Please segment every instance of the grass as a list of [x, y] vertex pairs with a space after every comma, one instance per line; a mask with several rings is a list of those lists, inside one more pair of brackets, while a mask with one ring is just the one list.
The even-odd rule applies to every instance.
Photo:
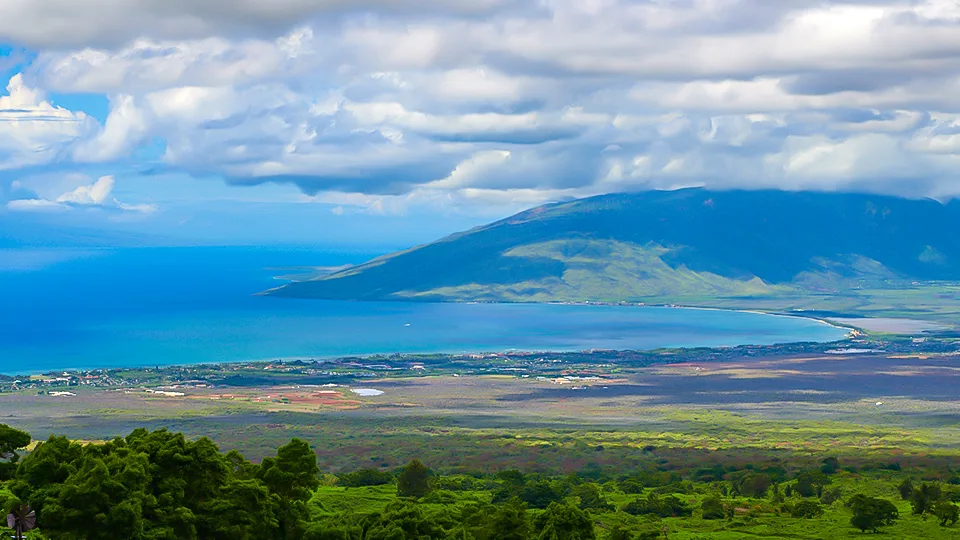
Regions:
[[[882, 528], [879, 537], [891, 539], [956, 539], [960, 533], [956, 527], [941, 527], [935, 518], [913, 516], [908, 502], [901, 500], [894, 487], [898, 478], [904, 477], [905, 473], [886, 472], [854, 474], [842, 471], [833, 477], [828, 489], [839, 490], [843, 498], [824, 506], [824, 516], [812, 519], [794, 518], [780, 512], [779, 505], [765, 499], [720, 497], [724, 503], [740, 509], [734, 519], [704, 520], [698, 510], [705, 497], [717, 495], [716, 485], [697, 483], [693, 493], [676, 495], [696, 510], [692, 517], [662, 519], [644, 516], [632, 516], [619, 509], [637, 497], [645, 497], [649, 490], [642, 495], [624, 494], [608, 484], [604, 486], [604, 494], [608, 502], [616, 507], [615, 511], [592, 512], [599, 538], [604, 538], [608, 531], [619, 524], [635, 530], [645, 525], [655, 524], [656, 528], [666, 527], [669, 539], [700, 540], [783, 539], [788, 538], [819, 540], [838, 538], [862, 538], [862, 533], [850, 525], [851, 513], [842, 502], [856, 493], [885, 498], [895, 503], [900, 513], [900, 519], [896, 524]], [[313, 516], [320, 517], [349, 512], [359, 515], [378, 513], [397, 500], [395, 484], [372, 487], [346, 488], [331, 486], [321, 487], [310, 502]], [[427, 513], [462, 507], [467, 504], [490, 500], [492, 494], [488, 491], [443, 492], [443, 499], [451, 502], [443, 505], [420, 502]], [[574, 505], [577, 499], [567, 499]], [[795, 503], [798, 498], [787, 498]]]

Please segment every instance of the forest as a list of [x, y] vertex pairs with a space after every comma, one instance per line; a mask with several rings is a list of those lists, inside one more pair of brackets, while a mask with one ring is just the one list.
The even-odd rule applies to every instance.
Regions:
[[0, 499], [8, 511], [24, 503], [36, 513], [37, 527], [26, 535], [30, 540], [180, 540], [184, 539], [371, 540], [486, 540], [499, 539], [576, 540], [649, 540], [661, 538], [833, 538], [882, 532], [885, 538], [955, 538], [959, 514], [960, 474], [940, 462], [908, 471], [895, 462], [848, 466], [835, 456], [795, 463], [775, 458], [737, 465], [703, 462], [701, 466], [677, 465], [657, 456], [657, 447], [644, 448], [651, 466], [625, 468], [588, 466], [575, 473], [557, 474], [509, 469], [496, 472], [436, 471], [416, 459], [394, 469], [373, 463], [367, 468], [333, 474], [320, 470], [315, 449], [307, 442], [295, 438], [256, 464], [234, 451], [223, 452], [208, 438], [189, 439], [174, 431], [137, 429], [125, 437], [99, 443], [85, 443], [58, 436], [33, 444], [28, 433], [0, 424], [0, 477], [3, 483]]

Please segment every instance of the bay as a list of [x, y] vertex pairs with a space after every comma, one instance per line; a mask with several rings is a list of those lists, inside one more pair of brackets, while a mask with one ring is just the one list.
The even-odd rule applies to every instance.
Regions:
[[226, 248], [150, 248], [110, 250], [16, 249], [0, 250], [0, 372], [21, 374], [56, 370], [300, 358], [318, 358], [385, 353], [451, 353], [526, 350], [651, 349], [667, 347], [758, 345], [803, 341], [831, 341], [843, 338], [845, 330], [807, 319], [740, 312], [673, 308], [531, 304], [453, 304], [296, 300], [259, 296], [255, 294], [281, 283], [275, 277], [303, 272], [302, 267], [333, 266], [362, 262], [379, 253], [340, 249], [230, 247]]

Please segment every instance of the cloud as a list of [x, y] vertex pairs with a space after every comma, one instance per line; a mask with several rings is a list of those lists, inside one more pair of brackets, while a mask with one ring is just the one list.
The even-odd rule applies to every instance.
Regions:
[[59, 211], [67, 210], [68, 207], [53, 201], [41, 199], [18, 199], [7, 202], [6, 206], [8, 210], [24, 212], [36, 212]]
[[[40, 48], [36, 60], [9, 92], [30, 107], [17, 107], [18, 123], [6, 127], [18, 143], [6, 151], [0, 138], [0, 163], [13, 168], [48, 162], [115, 164], [138, 160], [142, 147], [161, 141], [148, 165], [153, 169], [224, 178], [230, 185], [284, 183], [297, 185], [310, 200], [392, 214], [419, 205], [486, 210], [611, 191], [687, 186], [846, 189], [940, 196], [960, 195], [955, 174], [960, 148], [960, 4], [951, 0], [696, 0], [641, 2], [622, 0], [343, 1], [337, 0], [220, 1], [98, 0], [95, 11], [90, 0], [11, 0], [0, 5], [0, 37]], [[110, 111], [103, 125], [48, 103], [34, 87], [61, 93], [96, 92], [110, 97]], [[42, 110], [61, 118], [62, 127], [28, 136], [27, 122]]]
[[21, 74], [15, 74], [9, 81], [6, 87], [7, 96], [0, 95], [0, 169], [14, 169], [48, 163], [54, 160], [75, 141], [87, 134], [93, 129], [95, 123], [82, 112], [74, 112], [53, 105], [44, 99], [42, 92], [25, 85]]
[[[82, 184], [53, 198], [45, 198], [34, 192], [33, 197], [25, 198], [15, 198], [7, 202], [6, 207], [11, 210], [18, 211], [64, 211], [80, 207], [92, 207], [140, 213], [152, 213], [157, 211], [157, 206], [148, 204], [126, 204], [111, 196], [115, 183], [114, 176], [102, 176], [91, 184]], [[47, 192], [57, 184], [51, 184], [47, 178], [40, 178], [41, 185], [46, 182], [45, 190], [42, 186], [40, 191]], [[69, 175], [65, 180], [75, 182], [79, 179], [86, 178], [81, 175]], [[16, 187], [23, 189], [22, 182], [15, 181]]]
[[109, 196], [113, 189], [115, 181], [113, 176], [102, 176], [94, 184], [81, 186], [78, 187], [72, 191], [60, 195], [55, 202], [83, 205], [100, 205], [107, 201]]
[[6, 0], [0, 4], [0, 38], [35, 48], [53, 47], [116, 46], [140, 37], [183, 39], [200, 38], [212, 35], [255, 35], [281, 32], [304, 20], [360, 12], [378, 12], [400, 16], [428, 13], [473, 16], [483, 15], [514, 3], [510, 0], [479, 0], [468, 2], [452, 0], [274, 0], [267, 2], [256, 0], [242, 0], [227, 2], [220, 0]]

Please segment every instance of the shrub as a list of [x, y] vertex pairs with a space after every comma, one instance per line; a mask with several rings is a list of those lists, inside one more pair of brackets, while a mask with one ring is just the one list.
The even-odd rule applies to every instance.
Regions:
[[711, 520], [716, 519], [723, 519], [726, 515], [726, 510], [720, 498], [716, 497], [709, 497], [704, 499], [701, 505], [702, 515], [703, 519]]
[[685, 503], [676, 497], [672, 495], [664, 497], [660, 497], [651, 492], [646, 499], [638, 498], [624, 506], [623, 510], [628, 513], [634, 515], [654, 515], [660, 517], [679, 517], [692, 515], [692, 509]]
[[816, 518], [822, 516], [824, 512], [820, 503], [812, 500], [802, 500], [791, 506], [789, 510], [791, 516], [795, 518], [803, 518], [807, 519]]
[[368, 468], [337, 476], [337, 484], [344, 487], [359, 487], [384, 485], [392, 483], [394, 479], [393, 475], [387, 472]]

